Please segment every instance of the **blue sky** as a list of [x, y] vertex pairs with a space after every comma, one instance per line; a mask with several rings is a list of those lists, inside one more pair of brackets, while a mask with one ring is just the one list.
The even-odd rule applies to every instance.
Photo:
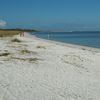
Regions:
[[[100, 30], [100, 0], [0, 0], [0, 27], [11, 28], [35, 28], [45, 30], [63, 31], [80, 30]], [[6, 23], [5, 26], [1, 24], [5, 22]]]

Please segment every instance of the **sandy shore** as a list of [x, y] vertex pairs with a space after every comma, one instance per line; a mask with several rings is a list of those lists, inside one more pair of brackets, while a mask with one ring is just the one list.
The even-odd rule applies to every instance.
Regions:
[[31, 35], [30, 33], [26, 32], [24, 32], [25, 36], [23, 37], [26, 37], [27, 39], [27, 37], [32, 39], [36, 39], [42, 41], [53, 43], [58, 45], [67, 46], [68, 47], [81, 49], [86, 50], [84, 49], [91, 51], [91, 50], [94, 51], [99, 52], [100, 50], [99, 48], [95, 48], [91, 47], [78, 45], [66, 43], [60, 42], [49, 40], [44, 39], [36, 37], [35, 35]]
[[[0, 38], [0, 90], [0, 100], [99, 100], [100, 98], [100, 49], [90, 48], [81, 46], [77, 46], [73, 45], [60, 43], [58, 42], [54, 42], [34, 37], [30, 38], [28, 38], [32, 36], [25, 34], [25, 37], [21, 37], [17, 36], [12, 38]], [[16, 40], [17, 37], [17, 42]]]

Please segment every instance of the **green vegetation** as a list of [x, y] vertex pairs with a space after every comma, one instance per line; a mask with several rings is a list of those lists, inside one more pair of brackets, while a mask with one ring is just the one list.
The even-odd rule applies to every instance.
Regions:
[[3, 37], [16, 35], [20, 34], [24, 32], [37, 32], [37, 30], [25, 29], [0, 29], [0, 37]]
[[18, 39], [16, 38], [12, 40], [10, 41], [12, 42], [22, 42]]
[[42, 59], [36, 58], [25, 58], [13, 57], [9, 58], [11, 59], [15, 59], [16, 60], [23, 61], [34, 62], [34, 63]]
[[14, 31], [8, 30], [10, 31], [4, 30], [0, 30], [0, 37], [4, 37], [9, 36], [17, 35], [22, 32], [19, 31]]
[[37, 53], [38, 52], [27, 50], [28, 49], [24, 49], [19, 52], [22, 54], [32, 54], [36, 55]]
[[44, 46], [37, 46], [36, 48], [40, 49], [38, 48], [42, 49], [40, 48], [46, 49], [46, 47]]
[[0, 56], [6, 56], [10, 55], [10, 53], [1, 53]]
[[20, 51], [22, 52], [20, 53], [25, 54], [30, 53], [32, 52], [26, 49]]

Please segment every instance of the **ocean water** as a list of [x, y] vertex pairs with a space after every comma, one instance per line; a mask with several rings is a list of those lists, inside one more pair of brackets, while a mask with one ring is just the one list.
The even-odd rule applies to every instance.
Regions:
[[51, 40], [56, 41], [62, 42], [66, 43], [75, 44], [86, 46], [91, 47], [100, 48], [100, 32], [36, 32], [31, 34], [38, 36], [37, 37]]

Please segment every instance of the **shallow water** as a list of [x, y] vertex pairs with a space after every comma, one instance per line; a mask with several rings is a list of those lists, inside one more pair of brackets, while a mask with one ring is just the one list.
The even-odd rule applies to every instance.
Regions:
[[100, 48], [100, 32], [36, 32], [31, 34], [38, 36], [36, 37], [47, 39], [61, 42], [75, 44], [86, 46], [98, 48]]

